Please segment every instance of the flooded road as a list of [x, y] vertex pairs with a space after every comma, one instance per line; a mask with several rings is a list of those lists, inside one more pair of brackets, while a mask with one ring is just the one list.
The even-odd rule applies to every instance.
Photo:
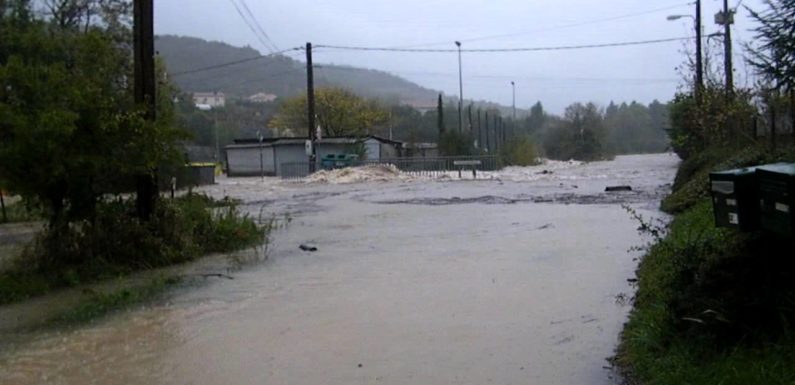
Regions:
[[[269, 260], [233, 273], [235, 280], [220, 280], [198, 287], [180, 289], [158, 302], [110, 316], [89, 325], [4, 336], [0, 351], [0, 384], [612, 384], [605, 358], [611, 355], [628, 308], [616, 303], [616, 296], [633, 292], [626, 280], [633, 277], [637, 254], [628, 250], [645, 242], [621, 203], [627, 203], [646, 216], [659, 216], [655, 209], [673, 179], [678, 158], [668, 154], [619, 157], [615, 161], [584, 164], [560, 162], [529, 168], [514, 168], [484, 175], [480, 180], [425, 179], [345, 184], [321, 184], [252, 179], [229, 179], [206, 189], [209, 194], [242, 198], [246, 210], [257, 216], [290, 215], [291, 225], [274, 233]], [[634, 191], [605, 194], [605, 186], [630, 184]], [[299, 244], [316, 245], [317, 252], [300, 251]]]

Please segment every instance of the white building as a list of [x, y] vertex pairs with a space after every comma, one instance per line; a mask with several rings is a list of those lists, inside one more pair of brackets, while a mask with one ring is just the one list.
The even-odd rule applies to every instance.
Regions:
[[273, 94], [269, 94], [260, 92], [256, 94], [252, 95], [247, 98], [248, 101], [254, 103], [267, 103], [275, 101], [277, 98], [277, 96]]
[[198, 106], [208, 106], [211, 108], [225, 107], [225, 95], [221, 92], [197, 92], [193, 93], [193, 102]]

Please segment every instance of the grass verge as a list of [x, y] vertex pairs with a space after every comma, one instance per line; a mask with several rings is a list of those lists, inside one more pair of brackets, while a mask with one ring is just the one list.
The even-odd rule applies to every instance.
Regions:
[[793, 161], [792, 151], [770, 154], [754, 147], [728, 156], [719, 150], [712, 150], [686, 162], [680, 169], [675, 191], [666, 201], [663, 207], [677, 214], [671, 224], [662, 230], [656, 243], [648, 249], [637, 270], [638, 285], [633, 309], [622, 333], [615, 361], [629, 384], [751, 384], [795, 384], [795, 335], [792, 330], [795, 319], [795, 245], [791, 239], [784, 239], [763, 233], [744, 233], [715, 227], [708, 187], [707, 175], [711, 170], [738, 167], [783, 160]]
[[79, 323], [85, 322], [131, 306], [148, 302], [163, 294], [167, 289], [179, 283], [182, 279], [178, 276], [164, 276], [152, 279], [141, 285], [117, 289], [107, 293], [100, 293], [92, 292], [88, 298], [75, 307], [50, 319], [46, 324], [57, 325]]

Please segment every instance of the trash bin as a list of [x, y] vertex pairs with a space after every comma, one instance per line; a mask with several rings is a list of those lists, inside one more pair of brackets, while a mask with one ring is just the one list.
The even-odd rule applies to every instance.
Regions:
[[336, 159], [336, 155], [334, 154], [326, 154], [321, 160], [321, 168], [324, 169], [331, 169], [335, 168]]
[[756, 167], [752, 167], [709, 173], [715, 223], [717, 227], [735, 228], [744, 231], [753, 231], [759, 229], [760, 222], [758, 190], [756, 180]]
[[789, 164], [776, 164], [761, 166], [757, 168], [757, 176], [759, 185], [760, 203], [760, 224], [762, 229], [779, 234], [786, 237], [795, 237], [795, 214], [793, 210], [795, 203], [795, 163]]
[[340, 168], [346, 167], [350, 167], [353, 163], [353, 162], [359, 158], [356, 154], [338, 154], [336, 157], [335, 167]]

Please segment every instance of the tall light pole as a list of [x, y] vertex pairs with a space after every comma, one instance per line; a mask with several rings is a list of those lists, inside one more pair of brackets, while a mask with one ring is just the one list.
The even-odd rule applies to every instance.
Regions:
[[463, 92], [462, 69], [461, 46], [461, 42], [455, 40], [455, 43], [458, 49], [459, 76], [459, 118], [458, 123], [459, 133], [462, 133], [463, 108]]
[[667, 17], [667, 20], [677, 20], [686, 17], [693, 18], [695, 27], [696, 37], [696, 70], [694, 91], [697, 103], [700, 103], [703, 86], [703, 70], [702, 47], [701, 4], [701, 0], [696, 0], [695, 4], [696, 8], [695, 13], [695, 18], [691, 15], [671, 15]]

